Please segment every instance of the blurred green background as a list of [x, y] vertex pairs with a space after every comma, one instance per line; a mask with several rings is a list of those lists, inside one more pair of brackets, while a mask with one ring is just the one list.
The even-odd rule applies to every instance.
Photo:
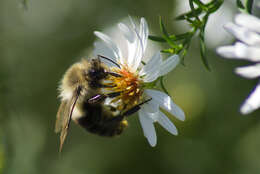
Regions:
[[[158, 142], [155, 148], [150, 147], [144, 136], [137, 116], [129, 117], [130, 126], [119, 138], [111, 139], [100, 137], [88, 133], [73, 123], [62, 154], [58, 154], [58, 136], [54, 132], [55, 119], [59, 103], [57, 96], [57, 86], [63, 74], [69, 66], [77, 61], [82, 57], [90, 55], [95, 38], [93, 34], [93, 30], [104, 30], [109, 27], [113, 27], [128, 15], [146, 18], [153, 34], [159, 35], [158, 15], [162, 15], [170, 32], [180, 33], [188, 28], [181, 23], [174, 22], [174, 16], [190, 9], [186, 6], [182, 6], [183, 1], [166, 0], [162, 1], [138, 0], [43, 0], [26, 0], [27, 6], [23, 6], [23, 0], [0, 0], [0, 7], [0, 153], [0, 173], [9, 174], [55, 174], [59, 173], [66, 174], [74, 173], [79, 174], [163, 173], [188, 174], [232, 174], [260, 174], [260, 110], [248, 116], [242, 116], [239, 112], [240, 105], [255, 85], [256, 81], [241, 78], [233, 73], [233, 68], [249, 63], [222, 59], [215, 52], [215, 46], [233, 42], [230, 40], [221, 40], [219, 31], [223, 30], [221, 22], [225, 19], [232, 19], [232, 15], [236, 13], [233, 1], [227, 1], [218, 13], [211, 17], [207, 30], [208, 57], [212, 68], [212, 72], [206, 71], [201, 62], [198, 47], [198, 40], [194, 39], [189, 53], [186, 58], [186, 66], [181, 65], [168, 75], [166, 85], [175, 102], [185, 111], [187, 118], [185, 122], [181, 122], [171, 117], [179, 131], [179, 136], [173, 136], [156, 124]], [[155, 46], [159, 44], [152, 42]]]

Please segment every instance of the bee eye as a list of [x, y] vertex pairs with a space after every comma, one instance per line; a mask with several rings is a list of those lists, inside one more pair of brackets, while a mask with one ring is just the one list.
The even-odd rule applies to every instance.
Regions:
[[90, 76], [96, 76], [97, 73], [95, 69], [90, 69], [88, 73]]
[[88, 75], [93, 79], [98, 79], [96, 80], [101, 79], [102, 79], [106, 76], [106, 72], [105, 74], [104, 69], [91, 69], [88, 71]]

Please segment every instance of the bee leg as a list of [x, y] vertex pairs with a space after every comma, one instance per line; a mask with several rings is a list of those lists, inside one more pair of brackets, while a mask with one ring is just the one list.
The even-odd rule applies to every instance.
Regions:
[[112, 92], [114, 93], [104, 94], [98, 94], [94, 96], [89, 99], [88, 98], [88, 103], [93, 104], [98, 103], [104, 101], [107, 97], [112, 98], [119, 96], [121, 93], [122, 92]]
[[141, 108], [140, 106], [152, 100], [152, 98], [151, 98], [147, 100], [146, 100], [143, 102], [136, 105], [128, 110], [122, 114], [111, 119], [108, 121], [120, 121], [124, 119], [124, 117], [130, 116], [131, 115], [135, 113], [141, 109]]
[[149, 99], [144, 101], [136, 105], [128, 110], [121, 115], [124, 116], [129, 116], [135, 113], [141, 109], [141, 107], [140, 106], [152, 100], [152, 98]]
[[108, 72], [104, 72], [107, 74], [115, 77], [123, 77], [121, 75], [116, 73], [107, 71]]
[[91, 81], [90, 83], [89, 81], [89, 86], [92, 88], [96, 88], [94, 89], [101, 88], [113, 88], [117, 86], [115, 85], [109, 85], [97, 83], [96, 81]]
[[113, 88], [117, 86], [115, 85], [108, 85], [100, 84], [99, 88]]
[[98, 103], [105, 100], [106, 96], [102, 94], [99, 94], [95, 95], [92, 97], [88, 99], [88, 103], [93, 104]]

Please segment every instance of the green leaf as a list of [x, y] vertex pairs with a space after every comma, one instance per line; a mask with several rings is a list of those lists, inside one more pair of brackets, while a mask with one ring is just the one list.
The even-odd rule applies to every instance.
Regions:
[[166, 29], [161, 16], [160, 16], [159, 20], [161, 32], [163, 33], [164, 37], [169, 38], [169, 35]]
[[193, 0], [189, 0], [189, 4], [192, 12], [198, 23], [200, 20], [197, 14], [196, 15], [196, 10], [193, 3]]
[[[206, 25], [210, 14], [208, 14], [204, 16], [203, 19], [203, 24], [204, 24], [201, 30], [204, 32], [205, 30]], [[203, 32], [203, 34], [204, 34], [204, 33]]]
[[252, 9], [254, 0], [246, 0], [246, 11], [250, 14], [252, 14]]
[[207, 5], [208, 9], [210, 7], [211, 8], [213, 8], [211, 7], [215, 5], [223, 2], [223, 0], [211, 0], [211, 2], [207, 3], [206, 7]]
[[[181, 64], [185, 66], [184, 59], [185, 61], [185, 57], [188, 52], [189, 48], [191, 44], [191, 38], [190, 38], [186, 40], [185, 40], [184, 44], [184, 48], [182, 52], [181, 53], [181, 57], [180, 55], [181, 59]], [[178, 55], [180, 53], [179, 51]]]
[[207, 11], [207, 7], [204, 3], [199, 0], [193, 0], [193, 2], [199, 6], [199, 7], [205, 11]]
[[158, 36], [149, 35], [149, 39], [153, 41], [161, 42], [165, 42], [167, 41], [163, 38]]
[[180, 59], [181, 57], [181, 64], [185, 66], [185, 57], [188, 51], [187, 49], [184, 49], [181, 54]]
[[160, 29], [163, 35], [163, 37], [171, 47], [176, 48], [177, 48], [176, 44], [171, 40], [168, 33], [162, 20], [161, 16], [160, 15], [159, 21], [160, 25]]
[[207, 69], [207, 70], [211, 71], [211, 69], [209, 65], [208, 61], [206, 57], [206, 47], [204, 37], [204, 33], [202, 30], [199, 35], [200, 39], [200, 52], [202, 60], [202, 61], [204, 65]]
[[242, 0], [236, 0], [237, 5], [239, 9], [245, 9], [245, 7], [241, 1]]
[[[197, 16], [201, 15], [203, 11], [202, 10], [201, 8], [197, 8], [193, 11], [190, 11], [186, 13], [180, 15], [175, 18], [177, 20], [185, 20], [187, 18], [195, 18], [193, 17]], [[195, 13], [195, 16], [194, 15]]]
[[167, 53], [174, 54], [175, 52], [173, 48], [168, 48], [170, 49], [165, 49], [161, 50], [161, 53]]
[[209, 8], [208, 12], [210, 13], [214, 13], [215, 12], [220, 8], [224, 1], [225, 0], [215, 0], [211, 3], [209, 3], [209, 7], [207, 8]]
[[171, 35], [170, 37], [173, 41], [177, 41], [189, 38], [193, 35], [189, 32], [187, 32], [182, 34], [176, 35]]
[[210, 14], [208, 14], [204, 16], [203, 19], [203, 24], [204, 24], [200, 31], [199, 35], [200, 41], [200, 52], [202, 61], [205, 67], [210, 71], [211, 71], [211, 69], [209, 65], [208, 61], [206, 57], [206, 46], [204, 37], [205, 33], [205, 29], [208, 19], [208, 18]]

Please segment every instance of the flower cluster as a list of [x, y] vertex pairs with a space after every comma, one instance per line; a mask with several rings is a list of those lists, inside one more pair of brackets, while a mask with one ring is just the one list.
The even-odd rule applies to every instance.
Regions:
[[[165, 60], [162, 59], [160, 52], [156, 52], [151, 58], [145, 58], [145, 52], [147, 45], [149, 31], [147, 23], [145, 19], [141, 18], [140, 24], [138, 27], [130, 17], [130, 26], [119, 22], [118, 26], [123, 36], [125, 44], [128, 46], [124, 47], [116, 43], [107, 35], [101, 32], [95, 31], [94, 34], [102, 40], [95, 42], [94, 54], [108, 57], [118, 64], [119, 66], [114, 66], [110, 67], [112, 71], [120, 75], [120, 78], [111, 77], [109, 80], [116, 86], [111, 90], [118, 91], [122, 91], [121, 95], [116, 97], [112, 100], [110, 100], [110, 104], [116, 104], [118, 108], [122, 109], [126, 106], [130, 108], [143, 102], [146, 102], [141, 107], [141, 108], [138, 112], [141, 125], [145, 136], [148, 140], [151, 146], [155, 146], [157, 141], [154, 123], [157, 122], [172, 134], [177, 135], [178, 133], [176, 128], [170, 120], [161, 110], [163, 109], [173, 115], [178, 119], [183, 121], [185, 117], [184, 113], [181, 108], [176, 105], [168, 95], [160, 91], [148, 88], [149, 84], [159, 78], [158, 77], [163, 76], [174, 69], [178, 64], [180, 60], [178, 55], [174, 55], [169, 57]], [[126, 50], [122, 49], [126, 48]]]
[[[228, 46], [219, 47], [217, 50], [218, 53], [226, 58], [243, 59], [255, 62], [255, 64], [248, 66], [240, 67], [235, 69], [235, 72], [243, 77], [251, 79], [260, 77], [260, 19], [254, 16], [247, 14], [239, 14], [235, 16], [235, 23], [229, 23], [225, 25], [226, 30], [235, 36], [239, 40], [234, 45]], [[242, 105], [240, 109], [241, 113], [248, 114], [260, 107], [260, 83], [258, 83], [256, 87]]]

